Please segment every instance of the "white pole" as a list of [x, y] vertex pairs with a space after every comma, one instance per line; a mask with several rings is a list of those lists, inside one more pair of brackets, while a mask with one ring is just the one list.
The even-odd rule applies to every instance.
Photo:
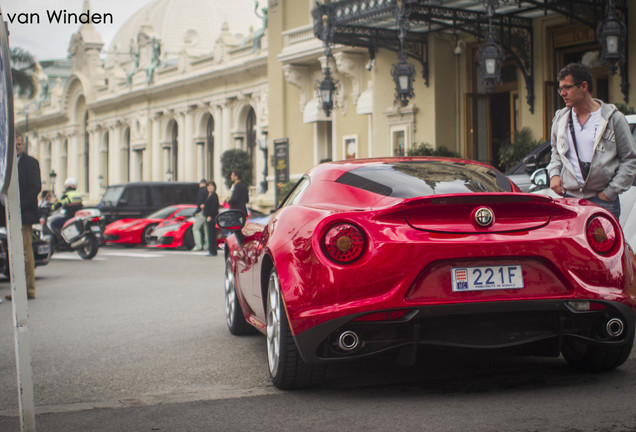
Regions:
[[35, 432], [34, 390], [32, 368], [31, 345], [31, 339], [29, 323], [23, 241], [17, 170], [17, 166], [14, 158], [12, 172], [7, 195], [2, 195], [6, 208], [6, 224], [8, 240], [8, 253], [10, 269], [15, 348], [21, 431], [26, 432]]

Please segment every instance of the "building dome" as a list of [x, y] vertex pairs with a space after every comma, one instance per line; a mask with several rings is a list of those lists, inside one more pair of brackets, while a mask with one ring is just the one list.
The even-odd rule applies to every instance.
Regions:
[[[215, 44], [226, 24], [232, 34], [241, 34], [236, 37], [238, 43], [244, 37], [250, 34], [250, 30], [256, 30], [262, 26], [262, 21], [254, 11], [256, 3], [254, 0], [153, 0], [130, 17], [115, 34], [107, 50], [107, 60], [117, 54], [127, 54], [140, 31], [150, 32], [161, 41], [161, 55], [162, 59], [177, 57], [186, 43], [195, 47], [197, 51], [203, 54], [212, 52]], [[258, 5], [258, 13], [261, 14], [261, 5]], [[265, 5], [265, 0], [258, 3]]]

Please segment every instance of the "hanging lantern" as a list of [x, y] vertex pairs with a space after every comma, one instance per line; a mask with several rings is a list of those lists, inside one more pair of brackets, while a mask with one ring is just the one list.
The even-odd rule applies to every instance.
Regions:
[[601, 47], [600, 62], [609, 68], [611, 73], [615, 74], [617, 70], [617, 64], [623, 65], [625, 61], [624, 54], [625, 50], [626, 28], [624, 23], [616, 17], [616, 11], [612, 1], [609, 0], [606, 9], [606, 16], [604, 20], [600, 22], [596, 30], [597, 39]]

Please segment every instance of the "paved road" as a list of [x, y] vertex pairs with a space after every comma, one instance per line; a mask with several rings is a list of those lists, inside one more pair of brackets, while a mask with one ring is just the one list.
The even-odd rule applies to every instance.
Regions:
[[[408, 430], [437, 431], [636, 431], [636, 360], [630, 360], [620, 369], [604, 374], [581, 374], [570, 371], [561, 359], [510, 359], [459, 355], [429, 356], [413, 367], [397, 367], [383, 359], [331, 367], [325, 387], [301, 392], [280, 392], [271, 385], [267, 374], [264, 337], [231, 337], [226, 330], [223, 314], [222, 281], [222, 257], [212, 258], [200, 253], [104, 248], [93, 261], [80, 261], [75, 254], [57, 254], [48, 267], [37, 268], [38, 298], [29, 303], [33, 341], [33, 364], [38, 431], [307, 431], [356, 430], [365, 431]], [[0, 303], [0, 432], [19, 430], [10, 303]], [[9, 283], [0, 281], [0, 297], [9, 292]]]

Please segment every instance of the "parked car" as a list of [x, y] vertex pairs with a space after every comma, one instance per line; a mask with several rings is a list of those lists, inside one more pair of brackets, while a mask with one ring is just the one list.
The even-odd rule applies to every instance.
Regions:
[[176, 219], [177, 218], [187, 218], [193, 215], [197, 205], [191, 204], [179, 204], [165, 207], [142, 218], [129, 218], [118, 220], [107, 225], [104, 231], [104, 239], [107, 244], [140, 245], [147, 245], [151, 233], [156, 226], [162, 222]]
[[[192, 249], [194, 246], [194, 240], [192, 231], [192, 227], [194, 222], [194, 217], [178, 217], [159, 223], [153, 230], [148, 237], [147, 246], [157, 248], [169, 248]], [[217, 247], [219, 247], [224, 243], [228, 232], [217, 227]], [[248, 218], [264, 216], [263, 213], [248, 207]]]
[[107, 224], [119, 219], [130, 218], [141, 218], [166, 206], [178, 204], [196, 204], [196, 197], [199, 187], [198, 183], [192, 182], [135, 182], [131, 183], [108, 186], [97, 207], [101, 210]]
[[506, 176], [514, 182], [523, 192], [528, 192], [533, 186], [530, 175], [538, 169], [547, 167], [551, 156], [551, 149], [550, 140], [548, 140], [538, 146], [530, 153], [506, 172]]
[[561, 352], [571, 367], [588, 370], [603, 370], [617, 367], [627, 359], [633, 346], [636, 304], [635, 257], [624, 241], [617, 222], [608, 211], [582, 202], [561, 201], [534, 194], [522, 193], [506, 176], [488, 165], [469, 160], [415, 157], [359, 160], [318, 164], [303, 177], [273, 215], [246, 223], [240, 212], [228, 211], [217, 216], [218, 225], [236, 232], [225, 241], [225, 297], [227, 326], [233, 335], [249, 334], [255, 328], [266, 335], [268, 364], [273, 383], [284, 390], [317, 385], [324, 376], [326, 363], [371, 357], [389, 351], [401, 352], [400, 358], [414, 358], [419, 345], [500, 351], [557, 357]]
[[[53, 253], [51, 240], [50, 236], [42, 234], [42, 226], [36, 223], [33, 227], [33, 233], [32, 246], [34, 257], [34, 261], [35, 267], [44, 266], [48, 264]], [[4, 274], [6, 277], [10, 277], [10, 266], [8, 258], [8, 244], [6, 227], [0, 227], [0, 273]]]

